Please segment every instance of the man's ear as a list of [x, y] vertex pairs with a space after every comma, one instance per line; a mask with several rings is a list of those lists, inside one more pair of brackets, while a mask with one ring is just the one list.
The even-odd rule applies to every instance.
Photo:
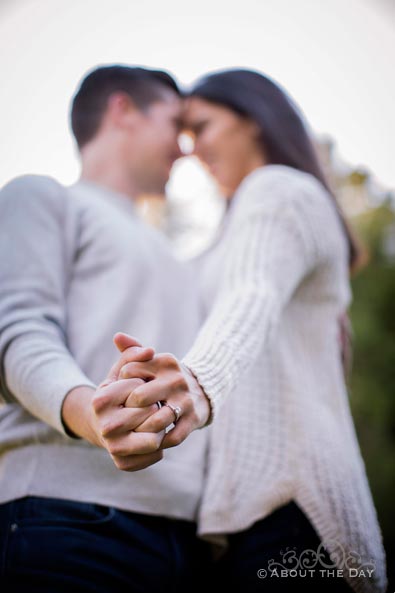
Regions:
[[122, 127], [126, 125], [130, 127], [136, 119], [140, 113], [140, 111], [128, 94], [122, 91], [116, 91], [108, 97], [106, 113], [105, 117], [114, 124]]

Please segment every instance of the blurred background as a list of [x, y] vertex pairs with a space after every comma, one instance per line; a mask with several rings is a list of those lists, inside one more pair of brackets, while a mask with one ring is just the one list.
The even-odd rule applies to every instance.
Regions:
[[[78, 178], [78, 161], [68, 128], [69, 100], [85, 72], [99, 64], [122, 63], [158, 67], [171, 71], [182, 86], [187, 86], [202, 73], [226, 67], [245, 67], [257, 69], [274, 78], [288, 91], [304, 112], [328, 175], [337, 192], [339, 202], [367, 249], [367, 265], [352, 278], [353, 303], [350, 311], [354, 335], [354, 360], [349, 386], [350, 401], [359, 439], [384, 537], [390, 580], [389, 592], [394, 590], [395, 548], [395, 509], [392, 498], [395, 491], [395, 0], [242, 0], [203, 0], [196, 2], [145, 0], [0, 0], [0, 187], [14, 176], [26, 173], [48, 174], [69, 185]], [[168, 234], [178, 255], [186, 258], [198, 253], [209, 243], [223, 212], [214, 183], [191, 156], [176, 162], [165, 196], [141, 196], [141, 214]], [[187, 154], [190, 147], [186, 138], [180, 140]]]

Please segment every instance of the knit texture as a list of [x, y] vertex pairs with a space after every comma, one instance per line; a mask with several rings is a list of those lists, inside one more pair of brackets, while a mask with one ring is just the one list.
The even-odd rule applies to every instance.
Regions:
[[[338, 317], [348, 308], [351, 298], [349, 282], [347, 245], [338, 215], [330, 197], [319, 182], [309, 175], [284, 166], [270, 165], [256, 170], [245, 179], [234, 196], [221, 239], [194, 262], [203, 286], [207, 318], [193, 346], [182, 361], [192, 370], [211, 401], [213, 417], [210, 433], [208, 470], [199, 518], [199, 533], [203, 537], [226, 545], [226, 534], [245, 529], [277, 508], [293, 499], [307, 515], [325, 545], [355, 591], [376, 592], [386, 590], [385, 559], [380, 531], [350, 411], [338, 342]], [[371, 578], [356, 576], [350, 567], [375, 568]]]

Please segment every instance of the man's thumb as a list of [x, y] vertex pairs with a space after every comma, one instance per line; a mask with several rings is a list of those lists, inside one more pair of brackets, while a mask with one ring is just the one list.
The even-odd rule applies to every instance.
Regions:
[[125, 333], [119, 332], [114, 335], [113, 340], [114, 343], [120, 352], [122, 352], [126, 349], [133, 346], [137, 346], [141, 347], [142, 346], [140, 342], [133, 337]]
[[114, 343], [118, 349], [123, 354], [111, 368], [105, 380], [100, 385], [101, 388], [113, 382], [118, 380], [119, 374], [122, 367], [129, 362], [146, 362], [152, 360], [155, 354], [154, 348], [148, 347], [142, 347], [140, 343], [135, 338], [124, 333], [119, 332], [113, 336]]
[[[137, 346], [141, 347], [141, 344], [133, 337], [121, 332], [117, 332], [113, 337], [113, 341], [116, 346], [121, 353], [128, 348], [133, 346]], [[119, 372], [123, 364], [122, 360], [118, 360], [111, 368], [107, 375], [106, 379], [98, 387], [104, 387], [117, 380]]]

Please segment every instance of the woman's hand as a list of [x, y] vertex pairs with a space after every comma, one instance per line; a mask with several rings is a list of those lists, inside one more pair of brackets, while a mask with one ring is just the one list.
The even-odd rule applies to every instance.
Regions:
[[[162, 403], [162, 407], [153, 413], [135, 429], [136, 433], [145, 432], [158, 434], [165, 430], [169, 425], [174, 424], [174, 428], [165, 435], [159, 449], [176, 446], [183, 442], [192, 431], [206, 425], [210, 416], [210, 403], [191, 371], [171, 354], [156, 354], [151, 360], [145, 361], [134, 360], [128, 355], [128, 361], [118, 365], [119, 371], [118, 378], [124, 380], [141, 379], [145, 382], [132, 390], [125, 403], [126, 408], [147, 408], [159, 401]], [[118, 334], [113, 338], [120, 351], [128, 336], [124, 334]]]

